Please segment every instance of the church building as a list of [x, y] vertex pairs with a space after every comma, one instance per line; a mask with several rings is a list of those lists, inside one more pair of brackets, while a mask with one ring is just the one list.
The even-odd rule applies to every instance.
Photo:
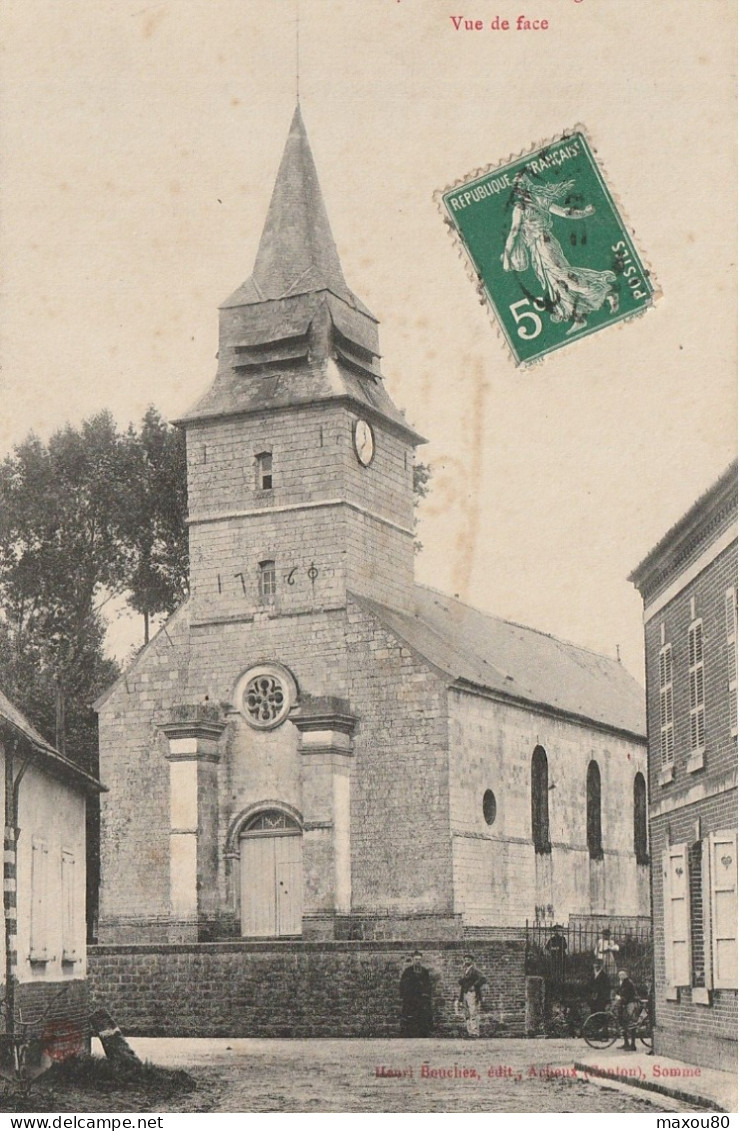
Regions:
[[295, 111], [251, 277], [221, 306], [218, 371], [210, 390], [177, 422], [187, 435], [191, 595], [100, 702], [100, 776], [109, 789], [102, 802], [100, 943], [191, 942], [231, 939], [457, 939], [470, 932], [587, 916], [632, 916], [649, 914], [644, 693], [619, 662], [481, 612], [414, 582], [414, 455], [422, 439], [387, 394], [381, 369], [377, 319], [346, 285], [301, 116]]

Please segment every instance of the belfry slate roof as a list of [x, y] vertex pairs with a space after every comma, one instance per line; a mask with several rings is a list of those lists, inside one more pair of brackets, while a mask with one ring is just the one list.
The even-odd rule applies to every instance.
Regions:
[[212, 385], [176, 423], [182, 424], [230, 415], [267, 411], [343, 398], [397, 426], [414, 443], [423, 442], [388, 396], [379, 368], [378, 321], [347, 286], [329, 222], [299, 106], [294, 113], [251, 275], [220, 307], [221, 328], [218, 371]]
[[313, 158], [299, 106], [294, 113], [259, 245], [252, 275], [222, 306], [228, 307], [268, 301], [319, 290], [328, 290], [371, 317], [370, 313], [349, 289], [345, 280], [322, 195]]
[[380, 621], [413, 651], [458, 683], [490, 691], [497, 695], [552, 709], [643, 738], [646, 734], [644, 691], [618, 661], [561, 640], [543, 632], [486, 614], [442, 593], [416, 585], [414, 611], [401, 611], [353, 593], [353, 598], [376, 615]]
[[423, 441], [410, 426], [402, 413], [394, 404], [381, 381], [358, 376], [340, 362], [329, 359], [296, 367], [272, 367], [270, 372], [255, 379], [254, 375], [222, 371], [209, 389], [191, 410], [174, 423], [181, 423], [191, 419], [206, 420], [247, 411], [252, 412], [304, 405], [314, 405], [323, 401], [347, 398], [371, 411], [379, 412], [386, 420], [390, 420], [417, 442]]

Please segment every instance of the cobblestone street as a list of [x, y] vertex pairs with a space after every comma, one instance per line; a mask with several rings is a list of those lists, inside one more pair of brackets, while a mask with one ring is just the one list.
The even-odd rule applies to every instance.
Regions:
[[214, 1102], [212, 1110], [237, 1112], [623, 1112], [676, 1111], [676, 1104], [658, 1096], [568, 1074], [583, 1044], [575, 1041], [482, 1040], [477, 1042], [430, 1040], [389, 1040], [135, 1039], [130, 1042], [139, 1055], [161, 1065], [185, 1068], [210, 1087]]

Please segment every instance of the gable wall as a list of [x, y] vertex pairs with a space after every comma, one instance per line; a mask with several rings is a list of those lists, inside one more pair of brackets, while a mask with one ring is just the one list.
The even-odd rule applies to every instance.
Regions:
[[238, 893], [228, 881], [223, 853], [231, 821], [246, 808], [261, 802], [280, 802], [302, 811], [297, 731], [288, 720], [272, 731], [258, 731], [249, 726], [238, 712], [229, 710], [238, 678], [249, 668], [264, 661], [282, 664], [292, 672], [302, 694], [347, 696], [343, 610], [298, 617], [271, 617], [265, 614], [251, 622], [202, 625], [188, 630], [186, 609], [172, 618], [113, 692], [100, 711], [101, 774], [111, 792], [103, 797], [102, 834], [101, 941], [166, 938], [169, 915], [169, 781], [168, 744], [159, 727], [172, 719], [176, 705], [209, 702], [227, 708], [228, 724], [219, 742], [217, 842], [210, 846], [209, 864], [217, 878], [207, 900], [213, 919], [224, 919], [232, 931], [238, 909]]
[[[349, 610], [312, 616], [264, 618], [252, 622], [191, 628], [188, 649], [186, 617], [160, 634], [101, 709], [101, 773], [112, 791], [103, 800], [103, 885], [101, 893], [101, 942], [164, 937], [169, 913], [169, 772], [166, 741], [157, 728], [171, 717], [176, 703], [200, 703], [207, 694], [212, 703], [230, 703], [237, 678], [251, 665], [265, 661], [281, 663], [293, 673], [302, 694], [346, 697], [359, 720], [351, 772], [351, 821], [352, 910], [372, 914], [426, 914], [452, 908], [444, 683], [371, 617], [352, 605]], [[301, 769], [297, 730], [288, 722], [267, 733], [250, 728], [237, 712], [231, 712], [220, 742], [218, 843], [212, 846], [218, 877], [210, 907], [220, 933], [238, 929], [238, 871], [230, 879], [223, 853], [232, 821], [249, 806], [278, 802], [302, 812]], [[179, 655], [183, 667], [171, 667]]]

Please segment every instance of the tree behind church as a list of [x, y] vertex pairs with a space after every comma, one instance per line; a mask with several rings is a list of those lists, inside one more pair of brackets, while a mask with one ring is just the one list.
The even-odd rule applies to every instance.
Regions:
[[[104, 654], [105, 625], [101, 611], [107, 597], [124, 583], [125, 571], [119, 548], [116, 483], [124, 448], [110, 416], [104, 413], [85, 422], [79, 430], [67, 427], [54, 434], [46, 445], [32, 434], [0, 465], [0, 687], [29, 717], [40, 733], [89, 772], [98, 773], [97, 720], [91, 703], [118, 676], [118, 666]], [[90, 798], [87, 810], [88, 932], [91, 936], [96, 915], [99, 868], [99, 815], [97, 803]]]
[[186, 593], [187, 574], [186, 498], [184, 444], [181, 436], [150, 407], [139, 430], [118, 431], [109, 413], [97, 414], [76, 429], [69, 425], [52, 435], [47, 445], [32, 433], [0, 467], [0, 684], [58, 749], [94, 772], [97, 764], [97, 732], [92, 703], [119, 673], [116, 663], [105, 656], [105, 608], [114, 596], [125, 594], [129, 604], [144, 616], [146, 640], [150, 617], [172, 611]]
[[[125, 594], [129, 604], [144, 616], [146, 638], [150, 616], [171, 612], [184, 595], [187, 579], [186, 489], [184, 439], [150, 407], [139, 430], [118, 431], [109, 413], [99, 413], [76, 429], [69, 425], [52, 435], [47, 444], [31, 433], [0, 466], [0, 686], [50, 742], [89, 772], [98, 773], [97, 719], [92, 704], [120, 673], [117, 663], [105, 655], [106, 606], [114, 596]], [[99, 818], [96, 804], [88, 806], [88, 929], [93, 934], [97, 906]]]
[[180, 430], [167, 425], [155, 408], [150, 405], [138, 433], [131, 425], [127, 435], [130, 486], [123, 526], [128, 561], [126, 583], [128, 604], [144, 617], [144, 643], [148, 642], [152, 617], [162, 613], [171, 614], [188, 592], [187, 479], [185, 436]]
[[68, 426], [54, 434], [46, 445], [32, 434], [0, 466], [0, 603], [4, 646], [0, 655], [0, 683], [44, 735], [88, 769], [93, 769], [97, 752], [92, 720], [83, 717], [91, 711], [91, 703], [117, 670], [102, 652], [105, 629], [102, 607], [125, 582], [125, 560], [120, 550], [119, 492], [116, 482], [125, 448], [110, 415], [103, 413], [83, 423], [79, 430]]

